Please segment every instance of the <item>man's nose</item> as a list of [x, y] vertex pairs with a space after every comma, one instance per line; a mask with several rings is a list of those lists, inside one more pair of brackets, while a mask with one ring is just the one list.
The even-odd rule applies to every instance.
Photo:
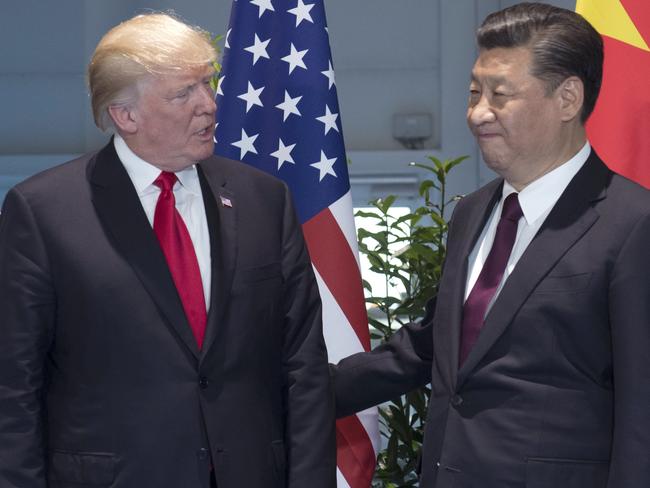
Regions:
[[202, 85], [200, 92], [200, 100], [198, 106], [200, 113], [205, 113], [214, 114], [216, 111], [216, 105], [215, 94], [211, 87], [207, 85]]
[[477, 103], [469, 108], [468, 119], [469, 123], [473, 126], [478, 126], [484, 123], [488, 122], [492, 122], [496, 119], [495, 114], [489, 102], [485, 96], [482, 96], [477, 102]]

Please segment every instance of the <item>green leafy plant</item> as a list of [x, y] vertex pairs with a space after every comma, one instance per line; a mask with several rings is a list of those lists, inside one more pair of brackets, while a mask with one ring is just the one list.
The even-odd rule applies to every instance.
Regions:
[[222, 50], [220, 42], [223, 38], [222, 34], [212, 37], [208, 35], [210, 44], [213, 46], [217, 54], [217, 59], [212, 62], [212, 65], [214, 69], [214, 73], [210, 81], [210, 85], [213, 91], [216, 92], [218, 87], [219, 80], [221, 73], [222, 65], [220, 61], [220, 57]]
[[[403, 216], [393, 216], [391, 209], [397, 199], [394, 195], [372, 201], [373, 211], [358, 211], [356, 215], [370, 219], [376, 223], [379, 230], [373, 232], [362, 228], [358, 230], [359, 250], [369, 261], [371, 271], [384, 275], [387, 292], [383, 295], [374, 295], [370, 284], [364, 280], [364, 286], [370, 294], [365, 300], [373, 306], [369, 311], [369, 321], [374, 330], [372, 337], [383, 342], [387, 340], [404, 324], [423, 318], [426, 302], [436, 296], [446, 250], [445, 244], [448, 227], [448, 212], [450, 204], [459, 196], [447, 197], [446, 184], [449, 172], [468, 156], [443, 161], [430, 156], [427, 164], [411, 163], [411, 165], [430, 172], [432, 177], [421, 182], [418, 193], [423, 200], [422, 205]], [[387, 439], [387, 447], [379, 453], [373, 487], [392, 488], [417, 486], [417, 469], [423, 437], [423, 422], [426, 416], [430, 388], [423, 387], [394, 400], [379, 408], [380, 422], [383, 426], [382, 433]], [[403, 291], [398, 297], [390, 293], [391, 286], [400, 284]]]

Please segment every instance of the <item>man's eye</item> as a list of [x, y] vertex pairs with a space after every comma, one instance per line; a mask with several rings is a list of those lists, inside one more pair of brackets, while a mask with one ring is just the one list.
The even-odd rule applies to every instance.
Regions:
[[210, 92], [214, 93], [215, 89], [216, 91], [217, 83], [216, 82], [213, 89], [213, 87], [212, 80], [210, 79], [205, 81], [204, 82], [203, 84], [205, 88], [207, 88]]
[[174, 97], [178, 99], [182, 99], [187, 97], [189, 94], [190, 90], [186, 88], [177, 92]]

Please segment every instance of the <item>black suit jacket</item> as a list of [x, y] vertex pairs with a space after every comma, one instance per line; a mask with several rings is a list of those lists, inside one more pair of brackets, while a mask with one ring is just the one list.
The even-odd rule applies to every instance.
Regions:
[[[100, 151], [35, 176], [11, 190], [6, 197], [0, 222], [0, 481], [1, 488], [82, 488], [207, 487], [211, 467], [220, 488], [331, 487], [335, 484], [334, 412], [321, 327], [321, 306], [311, 265], [286, 187], [277, 180], [240, 163], [214, 157], [200, 163], [199, 173], [211, 238], [212, 289], [204, 348], [199, 351], [186, 319], [164, 257], [134, 189], [111, 144]], [[231, 206], [223, 205], [221, 196], [230, 200]]]
[[425, 430], [421, 484], [422, 488], [507, 488], [511, 487], [556, 488], [633, 488], [650, 486], [650, 226], [650, 193], [610, 171], [593, 152], [564, 192], [509, 277], [487, 317], [476, 344], [459, 370], [458, 361], [461, 316], [469, 255], [502, 191], [502, 180], [496, 180], [458, 202], [450, 224], [447, 255], [433, 320], [405, 328], [388, 344], [371, 353], [352, 356], [333, 368], [339, 416], [431, 381], [432, 393]]

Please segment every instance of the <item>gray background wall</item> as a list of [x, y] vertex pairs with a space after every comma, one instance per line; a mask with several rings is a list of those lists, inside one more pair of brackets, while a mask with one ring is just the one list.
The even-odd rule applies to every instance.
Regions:
[[[414, 189], [421, 174], [407, 167], [409, 161], [424, 161], [426, 155], [451, 158], [465, 153], [471, 158], [455, 170], [450, 186], [451, 193], [468, 193], [494, 176], [481, 165], [476, 146], [465, 124], [465, 110], [469, 72], [476, 54], [473, 37], [476, 28], [488, 13], [519, 2], [503, 0], [325, 0], [344, 130], [348, 153], [355, 204], [362, 205], [374, 197], [396, 192], [407, 205], [414, 197]], [[102, 146], [108, 138], [93, 125], [84, 79], [85, 67], [98, 40], [113, 25], [142, 11], [173, 9], [188, 21], [199, 25], [216, 34], [227, 32], [231, 0], [62, 0], [55, 2], [32, 0], [0, 1], [0, 201], [10, 186], [41, 169]], [[432, 135], [420, 150], [405, 150], [392, 136], [393, 115], [414, 113], [430, 114], [432, 118]], [[546, 2], [573, 10], [576, 0], [554, 0]], [[283, 3], [293, 7], [295, 0], [274, 0], [276, 7]]]

